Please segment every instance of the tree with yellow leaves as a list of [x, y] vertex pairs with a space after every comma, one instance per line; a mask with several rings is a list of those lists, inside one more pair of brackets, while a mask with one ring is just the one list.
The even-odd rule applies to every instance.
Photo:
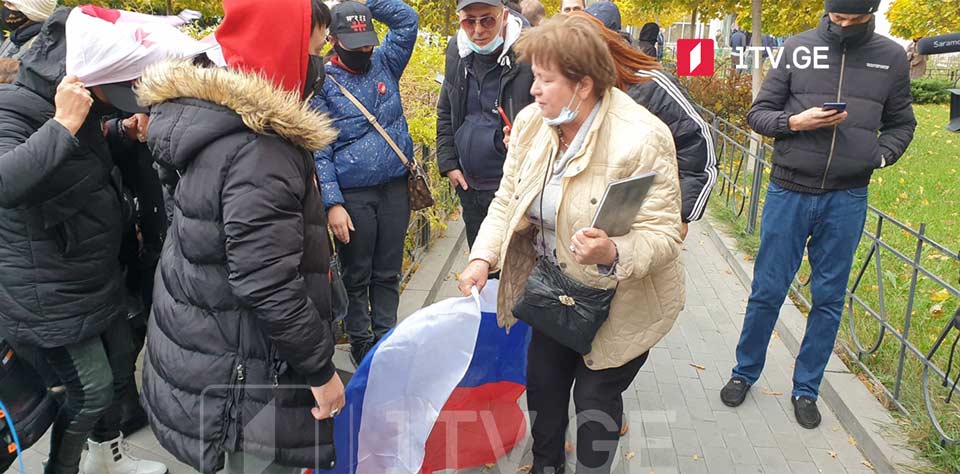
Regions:
[[887, 13], [887, 17], [891, 24], [891, 33], [899, 38], [915, 39], [960, 31], [960, 0], [895, 0]]

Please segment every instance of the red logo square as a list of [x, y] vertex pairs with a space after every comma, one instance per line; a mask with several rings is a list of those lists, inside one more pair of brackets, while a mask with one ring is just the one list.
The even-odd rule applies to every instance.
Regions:
[[715, 45], [714, 40], [708, 39], [679, 39], [677, 43], [677, 74], [680, 76], [712, 76], [715, 72], [715, 56], [714, 58]]

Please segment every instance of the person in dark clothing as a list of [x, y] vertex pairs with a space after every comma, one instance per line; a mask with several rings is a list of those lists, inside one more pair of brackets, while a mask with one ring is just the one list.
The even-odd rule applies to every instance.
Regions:
[[0, 7], [0, 29], [9, 32], [0, 44], [0, 58], [10, 58], [19, 60], [26, 54], [40, 30], [44, 21], [52, 14], [56, 7], [58, 0], [6, 0]]
[[213, 473], [226, 466], [228, 472], [296, 473], [304, 467], [330, 469], [335, 461], [331, 422], [344, 403], [344, 389], [331, 361], [334, 347], [330, 313], [329, 250], [325, 216], [311, 152], [327, 146], [337, 136], [328, 119], [310, 110], [303, 100], [317, 90], [323, 79], [319, 55], [331, 14], [320, 0], [288, 0], [268, 3], [248, 0], [225, 0], [225, 18], [215, 33], [228, 68], [207, 68], [183, 61], [166, 62], [145, 72], [136, 91], [142, 104], [151, 107], [147, 141], [157, 160], [177, 174], [173, 220], [163, 248], [149, 324], [142, 393], [152, 429], [161, 445], [181, 461], [205, 474]]
[[701, 219], [718, 175], [715, 147], [709, 127], [696, 110], [685, 89], [675, 78], [663, 70], [653, 58], [636, 50], [616, 35], [618, 22], [613, 22], [611, 13], [616, 12], [619, 21], [619, 11], [614, 3], [608, 2], [593, 3], [584, 13], [573, 13], [587, 18], [599, 28], [614, 58], [617, 69], [617, 86], [628, 93], [636, 102], [649, 110], [670, 128], [677, 153], [682, 199], [682, 238], [686, 237], [689, 223]]
[[658, 58], [657, 45], [660, 31], [660, 27], [655, 23], [651, 22], [643, 25], [639, 34], [638, 35], [637, 46], [640, 51], [653, 58]]
[[[874, 33], [876, 11], [881, 0], [827, 0], [825, 13], [818, 27], [790, 38], [785, 45], [785, 57], [791, 57], [796, 49], [826, 47], [828, 69], [779, 68], [771, 70], [747, 117], [750, 126], [760, 134], [775, 138], [773, 161], [761, 226], [761, 242], [754, 269], [753, 285], [736, 354], [737, 363], [731, 378], [721, 392], [721, 399], [727, 406], [739, 406], [764, 367], [767, 346], [786, 294], [807, 250], [812, 271], [810, 284], [813, 303], [794, 370], [792, 400], [798, 424], [812, 430], [822, 421], [816, 403], [824, 370], [832, 352], [841, 318], [850, 270], [863, 230], [868, 203], [868, 187], [873, 171], [896, 163], [910, 145], [916, 126], [910, 90], [909, 66], [904, 50], [892, 40]], [[825, 102], [847, 102], [846, 112], [821, 109]]]
[[[145, 143], [148, 117], [143, 113], [132, 114], [127, 113], [104, 122], [104, 133], [113, 144], [110, 151], [116, 159], [125, 187], [133, 198], [134, 206], [134, 221], [125, 229], [120, 255], [124, 277], [127, 311], [125, 315], [130, 325], [133, 338], [133, 354], [140, 354], [145, 344], [147, 320], [151, 309], [155, 273], [168, 225], [165, 209], [162, 188], [152, 155]], [[149, 420], [140, 404], [136, 382], [132, 378], [124, 388], [121, 400], [121, 431], [127, 436], [147, 426]]]
[[[419, 17], [415, 10], [401, 0], [369, 0], [364, 4], [352, 1], [340, 3], [332, 9], [331, 39], [335, 54], [326, 66], [327, 82], [310, 103], [316, 110], [333, 117], [340, 132], [335, 142], [314, 154], [330, 226], [337, 239], [344, 244], [340, 248], [344, 284], [348, 294], [348, 312], [345, 323], [355, 361], [358, 365], [374, 344], [396, 325], [405, 238], [410, 216], [407, 169], [394, 149], [354, 102], [344, 91], [349, 92], [377, 121], [408, 160], [413, 159], [413, 145], [401, 101], [400, 80], [414, 50], [419, 28]], [[381, 46], [373, 26], [373, 19], [383, 22], [389, 29]]]
[[[133, 374], [130, 328], [122, 318], [123, 302], [118, 250], [126, 216], [121, 179], [101, 127], [101, 116], [116, 111], [97, 86], [89, 90], [74, 76], [66, 76], [66, 21], [71, 9], [58, 9], [43, 26], [32, 47], [24, 56], [15, 84], [0, 86], [0, 206], [0, 334], [33, 360], [42, 360], [66, 388], [67, 399], [53, 426], [50, 455], [45, 473], [78, 473], [83, 445], [91, 447], [83, 471], [90, 474], [133, 471], [158, 474], [166, 471], [164, 464], [138, 460], [126, 454], [120, 440], [117, 394]], [[109, 461], [99, 456], [103, 446], [116, 447]]]
[[[445, 77], [437, 107], [437, 152], [439, 169], [449, 180], [460, 197], [468, 242], [472, 246], [502, 178], [506, 149], [503, 143], [504, 131], [523, 108], [532, 102], [530, 90], [533, 80], [529, 65], [517, 63], [513, 45], [519, 37], [522, 29], [521, 21], [496, 0], [462, 0], [457, 4], [461, 28], [448, 45], [446, 53]], [[505, 122], [501, 110], [510, 122]]]

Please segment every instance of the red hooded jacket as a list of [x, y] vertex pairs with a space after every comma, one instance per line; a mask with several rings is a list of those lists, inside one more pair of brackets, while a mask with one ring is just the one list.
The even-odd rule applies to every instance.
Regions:
[[304, 80], [307, 72], [312, 13], [310, 0], [224, 0], [223, 5], [225, 16], [215, 35], [229, 67], [251, 73], [259, 73], [272, 80], [277, 87], [287, 91], [302, 93]]

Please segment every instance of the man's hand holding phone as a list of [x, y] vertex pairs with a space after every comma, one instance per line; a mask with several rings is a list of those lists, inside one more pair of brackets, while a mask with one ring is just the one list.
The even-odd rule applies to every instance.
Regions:
[[799, 114], [794, 115], [789, 118], [789, 127], [791, 131], [798, 132], [816, 130], [822, 128], [835, 126], [847, 119], [848, 113], [844, 110], [847, 104], [835, 103], [827, 103], [822, 107], [813, 107]]

